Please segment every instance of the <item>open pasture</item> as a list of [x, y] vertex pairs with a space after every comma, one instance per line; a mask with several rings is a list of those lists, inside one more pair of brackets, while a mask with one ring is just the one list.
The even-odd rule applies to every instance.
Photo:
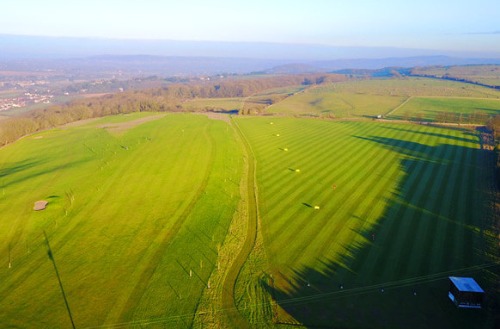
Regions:
[[493, 175], [489, 156], [479, 149], [478, 137], [472, 132], [406, 124], [359, 122], [337, 122], [308, 119], [278, 118], [242, 118], [237, 121], [253, 148], [257, 162], [257, 175], [261, 229], [268, 266], [252, 272], [255, 278], [241, 278], [248, 281], [246, 291], [264, 290], [277, 301], [277, 307], [263, 303], [242, 306], [248, 314], [263, 312], [258, 309], [273, 307], [274, 323], [289, 324], [302, 324], [307, 327], [369, 328], [492, 328], [494, 313], [488, 309], [475, 312], [463, 312], [456, 309], [447, 298], [447, 275], [472, 275], [487, 289], [494, 289], [499, 272], [498, 254], [490, 252], [490, 247], [497, 248], [489, 215], [487, 191]]
[[205, 98], [188, 100], [182, 104], [184, 110], [191, 111], [196, 111], [205, 109], [209, 108], [214, 109], [227, 111], [236, 110], [240, 110], [241, 106], [244, 99], [243, 97], [235, 98]]
[[[241, 150], [235, 141], [234, 132], [226, 122], [197, 115], [167, 115], [148, 121], [145, 114], [132, 114], [94, 120], [82, 125], [47, 131], [29, 136], [0, 150], [0, 295], [0, 323], [5, 327], [67, 328], [71, 325], [42, 232], [47, 233], [52, 251], [77, 328], [98, 327], [135, 327], [155, 323], [163, 327], [190, 327], [203, 291], [209, 285], [208, 278], [216, 268], [218, 247], [224, 240], [239, 199], [239, 181], [241, 174]], [[44, 211], [33, 211], [33, 203], [39, 200], [49, 201]], [[129, 129], [116, 129], [120, 123]]]
[[452, 98], [428, 97], [414, 97], [388, 116], [388, 118], [412, 120], [420, 120], [436, 122], [472, 123], [485, 124], [488, 118], [500, 113], [500, 99]]
[[189, 111], [196, 111], [208, 109], [212, 109], [226, 111], [242, 110], [242, 106], [249, 107], [256, 106], [269, 102], [270, 98], [283, 98], [290, 94], [298, 92], [304, 89], [304, 86], [294, 86], [296, 87], [276, 88], [272, 89], [246, 97], [220, 98], [198, 98], [185, 101], [182, 105], [184, 110]]
[[466, 65], [464, 66], [446, 66], [424, 67], [413, 70], [415, 74], [421, 74], [430, 75], [438, 77], [448, 76], [461, 79], [464, 79], [494, 86], [500, 86], [500, 65]]
[[393, 95], [391, 96], [438, 96], [451, 97], [500, 98], [498, 91], [489, 88], [458, 82], [425, 78], [405, 77], [404, 78], [376, 79], [358, 80], [343, 82], [335, 84], [335, 88], [340, 92], [344, 92], [364, 94]]
[[371, 117], [388, 113], [402, 105], [409, 98], [413, 96], [469, 97], [498, 99], [500, 95], [498, 91], [482, 87], [455, 82], [420, 78], [410, 78], [406, 79], [386, 79], [358, 80], [336, 83], [323, 86], [316, 86], [287, 98], [280, 102], [275, 104], [268, 108], [268, 113], [302, 115], [321, 117], [333, 117], [337, 118], [354, 117]]
[[297, 93], [307, 88], [307, 86], [301, 85], [299, 86], [294, 86], [278, 88], [274, 88], [255, 94], [254, 96], [258, 97], [262, 96], [279, 95], [289, 95]]
[[268, 113], [281, 114], [306, 115], [317, 117], [322, 117], [341, 118], [357, 116], [374, 116], [388, 112], [403, 102], [405, 98], [396, 96], [359, 94], [346, 92], [338, 92], [334, 85], [327, 87], [314, 87], [298, 93], [279, 102], [270, 106], [267, 111]]

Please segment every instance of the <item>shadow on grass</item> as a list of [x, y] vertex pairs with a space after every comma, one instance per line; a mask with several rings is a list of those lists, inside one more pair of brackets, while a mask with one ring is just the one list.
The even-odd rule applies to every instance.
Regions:
[[[313, 328], [499, 328], [500, 264], [496, 227], [498, 220], [491, 208], [494, 156], [492, 152], [444, 144], [434, 147], [412, 142], [380, 137], [364, 138], [402, 154], [401, 166], [404, 175], [383, 215], [373, 227], [355, 233], [365, 238], [363, 244], [343, 245], [343, 253], [334, 256], [324, 255], [315, 267], [295, 268], [288, 274], [276, 269], [260, 282], [274, 299], [273, 320], [277, 324], [298, 325]], [[473, 276], [487, 293], [482, 310], [457, 309], [447, 296], [449, 276]], [[439, 179], [440, 183], [434, 187], [434, 181]], [[461, 190], [465, 183], [467, 191]]]
[[414, 129], [413, 130], [405, 129], [399, 127], [395, 127], [387, 126], [386, 129], [400, 131], [404, 133], [409, 132], [416, 134], [421, 134], [435, 137], [466, 142], [477, 142], [478, 138], [477, 134], [473, 134], [470, 129], [458, 128], [463, 131], [465, 137], [460, 137], [432, 132], [426, 131], [418, 131]]
[[5, 168], [0, 169], [0, 179], [32, 168], [41, 164], [42, 163], [38, 160], [29, 159], [21, 161], [12, 163], [8, 163], [2, 166]]
[[[40, 176], [60, 171], [75, 165], [81, 164], [87, 162], [87, 160], [81, 160], [50, 167], [44, 166], [46, 162], [38, 160], [27, 160], [19, 162], [8, 164], [2, 169], [0, 169], [0, 188], [4, 188], [30, 180]], [[14, 176], [14, 179], [9, 179], [14, 175], [19, 174], [22, 172], [26, 172], [25, 174], [21, 175]]]

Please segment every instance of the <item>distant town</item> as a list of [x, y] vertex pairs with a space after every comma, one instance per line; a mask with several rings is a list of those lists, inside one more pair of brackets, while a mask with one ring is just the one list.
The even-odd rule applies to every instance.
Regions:
[[52, 93], [51, 95], [49, 90], [44, 94], [26, 92], [22, 96], [7, 98], [0, 98], [0, 111], [4, 111], [13, 109], [18, 108], [26, 107], [35, 104], [51, 104], [51, 99], [55, 97]]
[[[96, 95], [111, 92], [123, 92], [131, 83], [127, 81], [109, 80], [102, 79], [96, 80], [89, 80], [79, 79], [75, 81], [71, 76], [66, 76], [50, 77], [46, 79], [30, 79], [25, 76], [19, 77], [14, 77], [8, 74], [3, 74], [0, 70], [0, 112], [21, 109], [33, 106], [46, 104], [48, 106], [68, 101], [71, 98], [78, 96]], [[134, 84], [140, 84], [140, 81]]]

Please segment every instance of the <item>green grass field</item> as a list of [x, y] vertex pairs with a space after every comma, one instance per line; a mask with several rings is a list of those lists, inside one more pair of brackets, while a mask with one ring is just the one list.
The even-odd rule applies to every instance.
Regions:
[[[430, 121], [440, 121], [468, 123], [484, 123], [487, 117], [491, 117], [500, 111], [500, 99], [486, 99], [464, 98], [414, 97], [402, 106], [388, 116], [388, 118], [421, 120]], [[447, 116], [442, 114], [447, 112]]]
[[[430, 120], [442, 111], [498, 113], [498, 91], [457, 83], [426, 79], [352, 81], [310, 88], [290, 96], [267, 109], [282, 116], [236, 116], [232, 121], [223, 115], [139, 113], [88, 120], [31, 135], [0, 149], [0, 326], [12, 328], [67, 328], [71, 325], [44, 236], [46, 232], [77, 328], [247, 328], [271, 328], [322, 327], [345, 328], [494, 328], [498, 321], [498, 285], [500, 272], [496, 226], [498, 219], [491, 210], [494, 154], [480, 149], [479, 137], [475, 130], [446, 129], [424, 125], [366, 120], [322, 120], [295, 116], [365, 117], [394, 111], [394, 118], [405, 112], [414, 117], [425, 108]], [[483, 310], [458, 310], [447, 298], [447, 276], [474, 276], [488, 293]], [[233, 107], [241, 99], [218, 99], [207, 105]], [[47, 199], [47, 210], [33, 211], [33, 202]], [[264, 93], [254, 98], [271, 96]]]
[[284, 114], [282, 113], [300, 115], [323, 116], [341, 118], [356, 116], [374, 116], [388, 112], [403, 102], [405, 98], [380, 95], [365, 95], [345, 93], [338, 93], [331, 90], [325, 90], [319, 88], [308, 90], [302, 93], [297, 94], [269, 107], [268, 113]]
[[417, 68], [414, 73], [421, 74], [431, 75], [439, 77], [446, 75], [453, 77], [477, 82], [495, 86], [500, 86], [500, 65], [467, 65], [465, 66], [447, 66], [427, 67]]
[[[494, 239], [493, 230], [483, 221], [489, 210], [484, 208], [485, 194], [492, 172], [483, 158], [485, 154], [478, 147], [478, 138], [467, 132], [412, 125], [378, 124], [367, 122], [329, 122], [308, 119], [251, 118], [238, 120], [256, 154], [260, 212], [265, 251], [269, 264], [258, 272], [253, 280], [255, 290], [261, 282], [278, 302], [274, 322], [345, 328], [453, 328], [466, 323], [468, 328], [491, 328], [493, 316], [486, 311], [464, 313], [456, 310], [446, 296], [448, 275], [474, 275], [487, 287], [495, 286], [488, 278], [493, 261], [483, 254]], [[249, 314], [269, 305], [260, 304], [254, 308], [247, 306]], [[492, 271], [498, 274], [498, 262]]]
[[[78, 328], [130, 322], [136, 325], [159, 321], [168, 327], [189, 327], [200, 298], [217, 261], [217, 246], [223, 242], [239, 198], [239, 182], [241, 166], [241, 153], [235, 142], [233, 130], [223, 121], [210, 120], [203, 116], [171, 115], [137, 125], [143, 114], [105, 118], [83, 126], [47, 131], [23, 139], [0, 150], [0, 283], [0, 323], [7, 327], [29, 327], [68, 328], [70, 323], [42, 233], [47, 232], [75, 322]], [[33, 203], [41, 198], [49, 201], [48, 209], [38, 212], [32, 211]]]
[[[405, 103], [411, 96], [419, 100], [423, 97], [461, 97], [466, 104], [460, 106], [459, 111], [466, 113], [473, 111], [489, 114], [493, 111], [498, 110], [498, 100], [500, 96], [500, 92], [487, 88], [455, 82], [420, 78], [410, 78], [408, 79], [390, 79], [356, 80], [309, 88], [269, 107], [267, 112], [277, 114], [289, 114], [306, 116], [338, 118], [355, 117], [372, 117], [389, 113], [396, 109], [393, 118], [399, 119], [403, 117], [413, 118], [412, 116], [421, 112], [427, 117], [433, 117], [431, 113], [423, 113], [426, 111], [431, 112], [437, 109], [415, 104], [416, 108], [411, 107], [413, 102]], [[448, 104], [443, 103], [442, 106], [438, 106], [439, 111], [457, 111], [452, 100], [447, 100]], [[408, 111], [408, 115], [400, 114]]]

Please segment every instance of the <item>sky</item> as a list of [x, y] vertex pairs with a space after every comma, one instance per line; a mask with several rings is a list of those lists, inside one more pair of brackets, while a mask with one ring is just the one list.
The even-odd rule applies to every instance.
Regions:
[[0, 0], [0, 34], [138, 39], [152, 39], [212, 41], [263, 42], [279, 43], [318, 44], [334, 46], [365, 47], [388, 47], [500, 53], [500, 0], [421, 0], [417, 1], [389, 0], [254, 0], [247, 1], [231, 0], [62, 0]]

